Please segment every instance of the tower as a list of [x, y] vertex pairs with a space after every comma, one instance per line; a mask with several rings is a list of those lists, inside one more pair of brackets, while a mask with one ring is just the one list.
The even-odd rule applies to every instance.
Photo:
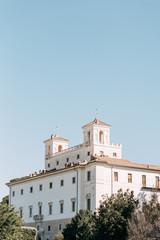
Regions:
[[45, 160], [47, 160], [51, 158], [57, 153], [62, 151], [68, 148], [68, 144], [69, 140], [59, 137], [57, 134], [55, 136], [52, 134], [50, 139], [44, 141], [45, 147]]

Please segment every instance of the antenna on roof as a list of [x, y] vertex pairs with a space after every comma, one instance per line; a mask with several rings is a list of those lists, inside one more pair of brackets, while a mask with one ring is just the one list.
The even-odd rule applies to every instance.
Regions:
[[98, 117], [98, 111], [96, 107], [95, 115], [96, 113], [96, 118], [95, 118], [97, 121]]

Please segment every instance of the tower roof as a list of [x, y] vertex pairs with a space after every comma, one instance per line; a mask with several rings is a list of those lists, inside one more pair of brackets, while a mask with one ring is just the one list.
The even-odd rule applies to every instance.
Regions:
[[95, 118], [95, 120], [83, 126], [82, 128], [84, 128], [91, 125], [102, 125], [106, 126], [111, 127], [111, 125], [105, 123], [99, 120], [97, 119], [99, 118]]
[[62, 141], [65, 142], [63, 141], [69, 142], [69, 140], [63, 138], [58, 136], [58, 135], [53, 136], [52, 134], [51, 137], [51, 138], [47, 140], [43, 141], [46, 142], [51, 140], [55, 141], [54, 140], [58, 141]]

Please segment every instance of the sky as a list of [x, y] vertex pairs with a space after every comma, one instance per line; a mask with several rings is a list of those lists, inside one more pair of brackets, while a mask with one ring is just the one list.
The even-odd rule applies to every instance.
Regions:
[[0, 0], [0, 200], [10, 192], [5, 184], [14, 178], [25, 176], [40, 169], [44, 169], [44, 140], [50, 138], [51, 134], [55, 134], [57, 125], [59, 135], [70, 140], [69, 147], [83, 143], [83, 133], [81, 127], [95, 119], [95, 110], [98, 109], [98, 118], [102, 121], [111, 125], [111, 141], [122, 144], [123, 148], [122, 157], [133, 162], [156, 165], [160, 165], [159, 145], [160, 125], [160, 0], [153, 0], [112, 0], [66, 0], [37, 0], [31, 1], [11, 0]]

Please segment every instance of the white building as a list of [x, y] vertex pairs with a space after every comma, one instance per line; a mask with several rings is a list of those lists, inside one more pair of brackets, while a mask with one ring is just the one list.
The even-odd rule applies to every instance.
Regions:
[[148, 196], [153, 190], [159, 193], [160, 166], [156, 166], [140, 164], [136, 164], [122, 158], [122, 144], [110, 143], [110, 126], [96, 119], [94, 121], [82, 127], [83, 131], [84, 139], [83, 143], [74, 147], [68, 148], [68, 140], [67, 140], [56, 135], [45, 141], [45, 170], [40, 170], [39, 174], [35, 173], [29, 175], [31, 176], [9, 181], [8, 185], [10, 189], [10, 204], [13, 204], [23, 217], [27, 225], [36, 227], [38, 230], [38, 240], [45, 240], [53, 239], [53, 236], [63, 229], [66, 223], [81, 209], [90, 209], [95, 212], [99, 206], [99, 202], [104, 194], [110, 195], [117, 192], [121, 188], [125, 191], [129, 189], [134, 192], [135, 197], [142, 198]]

